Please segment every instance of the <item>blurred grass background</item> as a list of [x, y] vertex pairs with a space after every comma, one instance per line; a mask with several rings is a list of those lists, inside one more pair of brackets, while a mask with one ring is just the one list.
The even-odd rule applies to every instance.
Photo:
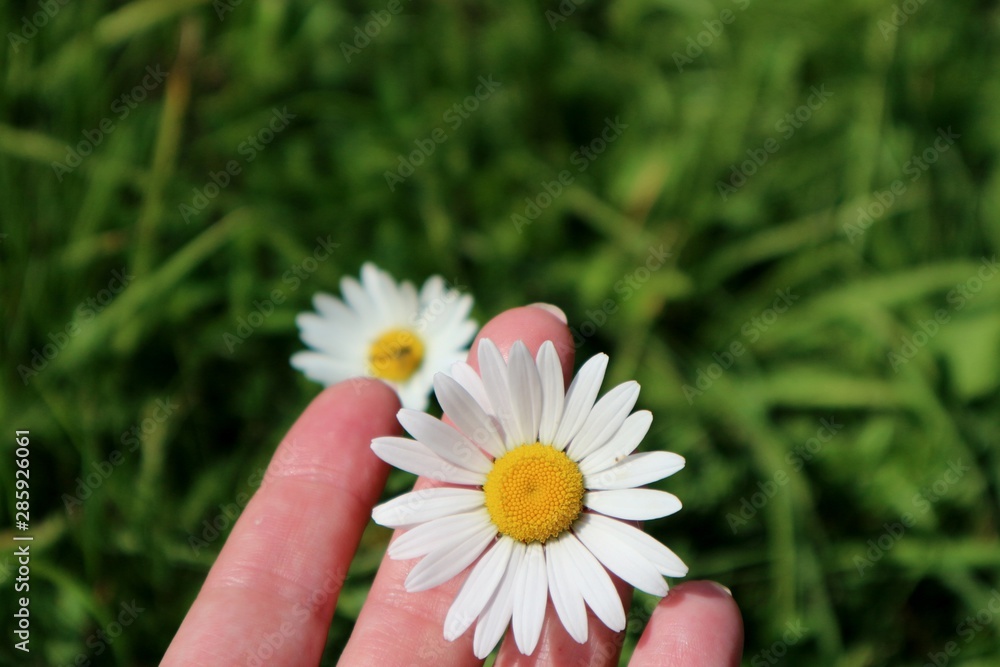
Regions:
[[[999, 11], [996, 1], [651, 0], [413, 4], [257, 0], [162, 0], [5, 2], [0, 17], [4, 45], [0, 91], [0, 267], [3, 315], [0, 573], [5, 633], [0, 663], [153, 665], [160, 658], [223, 543], [229, 522], [255, 488], [272, 449], [318, 388], [288, 367], [299, 344], [293, 316], [367, 259], [416, 282], [435, 272], [474, 294], [479, 322], [508, 307], [544, 300], [564, 307], [580, 342], [578, 360], [602, 350], [612, 355], [609, 383], [638, 378], [655, 423], [644, 447], [677, 450], [689, 459], [686, 471], [660, 484], [683, 498], [685, 511], [647, 527], [691, 564], [691, 577], [712, 577], [731, 586], [746, 619], [746, 665], [923, 665], [955, 643], [947, 665], [996, 665], [999, 617], [987, 607], [1000, 585], [997, 502], [1000, 473], [1000, 283], [990, 265], [1000, 245]], [[31, 429], [32, 651], [29, 657], [11, 648], [14, 429]], [[334, 664], [387, 542], [386, 530], [369, 529], [338, 607], [324, 664]], [[445, 136], [401, 184], [385, 177], [438, 129]], [[143, 609], [112, 642], [100, 636], [132, 602]], [[633, 646], [649, 599], [638, 597], [625, 650]], [[615, 121], [628, 126], [597, 154], [602, 130]], [[650, 247], [671, 252], [663, 267], [645, 272]], [[339, 245], [326, 261], [312, 262], [320, 238]], [[563, 171], [568, 185], [550, 201], [542, 196]], [[470, 103], [482, 77], [500, 86]], [[412, 480], [396, 472], [388, 492], [399, 492]]]

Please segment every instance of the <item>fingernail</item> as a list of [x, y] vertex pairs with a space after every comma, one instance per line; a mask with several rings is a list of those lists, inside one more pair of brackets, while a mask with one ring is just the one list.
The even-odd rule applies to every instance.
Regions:
[[563, 324], [568, 324], [568, 320], [563, 310], [556, 306], [551, 304], [538, 302], [540, 303], [536, 303], [530, 304], [530, 307], [538, 308], [546, 311], [558, 318]]
[[727, 587], [718, 582], [710, 581], [709, 583], [721, 591], [727, 594], [728, 596], [733, 597], [732, 591]]

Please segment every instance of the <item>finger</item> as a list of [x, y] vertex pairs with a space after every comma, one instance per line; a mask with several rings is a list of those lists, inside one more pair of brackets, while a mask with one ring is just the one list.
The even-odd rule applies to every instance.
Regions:
[[[353, 632], [339, 663], [352, 667], [423, 664], [445, 667], [464, 667], [482, 664], [474, 656], [471, 629], [452, 643], [443, 638], [444, 618], [466, 574], [428, 591], [409, 593], [404, 590], [404, 579], [419, 560], [394, 561], [385, 556]], [[469, 363], [477, 368], [476, 356], [479, 340], [489, 338], [506, 354], [515, 341], [522, 340], [534, 354], [545, 340], [553, 340], [566, 374], [571, 372], [573, 361], [572, 339], [564, 320], [548, 310], [536, 307], [521, 307], [504, 312], [485, 325], [470, 350]], [[414, 490], [440, 485], [431, 479], [418, 478]]]
[[740, 664], [743, 642], [743, 626], [740, 611], [731, 595], [720, 585], [710, 581], [692, 581], [676, 586], [656, 607], [632, 657], [630, 667], [650, 667], [669, 664], [684, 665], [688, 667], [736, 667]]
[[278, 665], [317, 664], [323, 651], [336, 601], [358, 542], [385, 483], [388, 467], [371, 452], [370, 441], [375, 437], [399, 433], [395, 414], [400, 405], [393, 391], [379, 381], [358, 379], [336, 384], [318, 396], [293, 426], [272, 457], [261, 486], [242, 514], [161, 663], [166, 666], [259, 664]]

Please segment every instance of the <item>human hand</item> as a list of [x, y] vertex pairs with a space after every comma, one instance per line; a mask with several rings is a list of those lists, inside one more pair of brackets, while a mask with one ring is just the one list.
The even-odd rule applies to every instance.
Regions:
[[[384, 485], [389, 468], [369, 449], [372, 438], [400, 433], [395, 414], [400, 404], [391, 389], [376, 380], [350, 380], [326, 389], [306, 410], [277, 449], [262, 485], [240, 518], [164, 658], [162, 665], [290, 665], [317, 664], [324, 648], [336, 601], [358, 543]], [[340, 661], [349, 667], [396, 665], [474, 666], [483, 663], [473, 655], [471, 629], [452, 643], [443, 640], [443, 621], [464, 577], [420, 593], [407, 593], [402, 584], [416, 561], [395, 561], [385, 557]], [[723, 667], [739, 664], [743, 640], [740, 614], [732, 598], [717, 584], [695, 581], [677, 585], [652, 613], [630, 663], [635, 666], [673, 664], [689, 667]], [[511, 637], [503, 639], [497, 666], [547, 664], [616, 665], [623, 637], [590, 615], [588, 641], [579, 645], [565, 632], [550, 603], [539, 643], [532, 656], [520, 655]], [[554, 341], [567, 378], [573, 367], [573, 344], [565, 322], [543, 309], [530, 307], [510, 310], [491, 320], [480, 333], [505, 351], [519, 339], [534, 353], [545, 339]], [[627, 610], [631, 589], [614, 578]], [[421, 477], [414, 488], [425, 488], [433, 483]]]

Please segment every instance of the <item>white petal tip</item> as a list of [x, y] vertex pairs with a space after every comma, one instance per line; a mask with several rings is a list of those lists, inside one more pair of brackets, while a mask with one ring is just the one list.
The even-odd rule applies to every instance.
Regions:
[[531, 656], [534, 652], [537, 645], [537, 640], [530, 645], [523, 646], [518, 642], [517, 644], [518, 650], [522, 655], [527, 656]]

